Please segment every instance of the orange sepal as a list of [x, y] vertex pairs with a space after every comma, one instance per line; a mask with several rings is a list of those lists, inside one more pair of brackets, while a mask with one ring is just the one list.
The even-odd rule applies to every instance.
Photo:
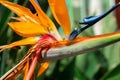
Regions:
[[66, 35], [69, 35], [70, 33], [70, 21], [67, 8], [66, 5], [65, 0], [48, 0], [48, 2], [52, 11], [53, 15], [57, 21], [63, 28]]
[[40, 7], [41, 6], [37, 6], [39, 5], [34, 1], [36, 0], [30, 0], [31, 3], [34, 7], [37, 13], [40, 20], [40, 24], [43, 25], [43, 26], [45, 30], [49, 30], [51, 34], [51, 35], [55, 36], [58, 40], [61, 40], [61, 37], [59, 33], [56, 28], [56, 27], [52, 21], [43, 11]]
[[38, 17], [33, 14], [32, 13], [29, 9], [19, 5], [9, 2], [5, 0], [0, 0], [0, 3], [5, 6], [9, 9], [16, 13], [19, 17], [20, 15], [20, 17], [23, 21], [32, 22], [39, 23], [40, 22], [38, 18]]
[[45, 31], [43, 27], [41, 25], [33, 23], [27, 22], [11, 22], [7, 24], [11, 25], [10, 26], [15, 32], [21, 36], [25, 37], [29, 37], [34, 36], [41, 34], [45, 34], [48, 32], [46, 31]]
[[37, 6], [39, 5], [34, 1], [36, 0], [30, 0], [31, 4], [33, 5], [37, 12], [38, 16], [40, 20], [40, 23], [45, 26], [43, 27], [46, 28], [48, 30], [49, 29], [50, 30], [54, 30], [52, 31], [56, 30], [56, 28], [54, 24], [50, 19], [43, 11], [40, 7], [41, 6]]
[[34, 44], [40, 39], [37, 37], [30, 37], [28, 38], [14, 42], [8, 45], [0, 46], [0, 52], [1, 52], [6, 49], [11, 48], [17, 46], [32, 45]]
[[41, 63], [40, 68], [39, 68], [37, 76], [39, 77], [42, 73], [44, 73], [49, 66], [50, 64], [50, 62], [43, 62], [45, 63]]
[[29, 63], [29, 58], [26, 63], [25, 72], [24, 71], [24, 76], [23, 80], [26, 80], [26, 77], [28, 73], [29, 67], [30, 66]]

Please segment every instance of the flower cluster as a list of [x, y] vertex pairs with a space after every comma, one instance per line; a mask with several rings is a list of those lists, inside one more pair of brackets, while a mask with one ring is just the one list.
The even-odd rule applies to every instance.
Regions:
[[[38, 56], [40, 59], [40, 54], [42, 50], [45, 50], [50, 48], [52, 44], [52, 43], [63, 40], [63, 39], [60, 35], [55, 26], [55, 25], [49, 17], [44, 13], [40, 7], [36, 2], [35, 0], [30, 0], [31, 5], [32, 4], [36, 11], [36, 12], [34, 15], [30, 10], [30, 9], [24, 7], [5, 0], [1, 0], [0, 3], [7, 7], [7, 8], [11, 10], [19, 16], [17, 17], [12, 17], [16, 20], [18, 21], [14, 22], [9, 22], [8, 25], [19, 35], [25, 38], [25, 39], [18, 41], [12, 43], [8, 45], [0, 46], [0, 52], [8, 48], [12, 48], [16, 46], [31, 45], [32, 45], [32, 47], [25, 56], [20, 62], [17, 66], [15, 66], [13, 71], [9, 72], [7, 73], [9, 73], [5, 79], [12, 79], [17, 78], [13, 75], [17, 75], [17, 76], [21, 73], [20, 72], [24, 71], [24, 79], [27, 80], [31, 80], [29, 79], [33, 77], [33, 75], [37, 61], [38, 61]], [[61, 25], [64, 31], [66, 40], [70, 33], [70, 22], [66, 5], [65, 0], [48, 0], [49, 5], [53, 14], [53, 15], [58, 23]], [[40, 68], [38, 72], [38, 76], [44, 72], [47, 68], [49, 64], [49, 62], [45, 62], [40, 64]], [[61, 6], [57, 6], [60, 4], [61, 4]], [[14, 71], [17, 70], [17, 72]], [[63, 16], [64, 14], [64, 18]]]
[[[88, 37], [78, 38], [74, 39], [73, 34], [74, 36], [74, 33], [76, 37], [76, 33], [74, 32], [74, 30], [72, 34], [70, 28], [70, 21], [66, 5], [65, 0], [48, 0], [49, 5], [53, 15], [56, 20], [61, 26], [63, 29], [64, 33], [64, 37], [61, 36], [58, 31], [55, 25], [52, 21], [42, 10], [35, 0], [29, 0], [31, 4], [32, 4], [36, 11], [36, 13], [34, 14], [27, 8], [17, 4], [4, 0], [0, 0], [0, 3], [6, 7], [11, 10], [19, 16], [17, 17], [12, 17], [16, 20], [18, 21], [14, 22], [9, 22], [8, 24], [16, 33], [25, 38], [22, 40], [20, 40], [7, 45], [0, 46], [0, 52], [1, 52], [6, 49], [16, 47], [14, 46], [18, 46], [31, 45], [31, 48], [29, 50], [20, 62], [3, 76], [0, 79], [6, 79], [11, 80], [9, 79], [14, 79], [22, 73], [20, 72], [24, 72], [24, 80], [29, 80], [34, 77], [35, 76], [33, 76], [36, 65], [38, 61], [39, 60], [43, 58], [41, 55], [42, 52], [47, 53], [46, 51], [51, 48], [54, 47], [54, 48], [64, 46], [68, 46], [72, 44], [79, 43], [75, 45], [81, 44], [77, 47], [81, 47], [80, 49], [81, 51], [85, 50], [89, 50], [95, 48], [97, 48], [106, 44], [108, 44], [114, 41], [118, 41], [119, 39], [119, 33], [112, 34], [99, 36], [92, 37]], [[47, 62], [48, 61], [40, 63], [39, 67], [40, 65], [40, 67], [38, 71], [38, 75], [36, 76], [40, 76], [48, 67], [50, 63], [49, 61]], [[94, 19], [94, 21], [98, 19], [100, 17], [96, 17], [96, 19]], [[88, 19], [92, 19], [94, 18], [90, 18]], [[79, 49], [75, 49], [78, 50], [77, 53], [79, 50]], [[109, 39], [106, 41], [104, 40]], [[77, 36], [79, 34], [78, 32]], [[111, 39], [113, 40], [108, 40]], [[60, 3], [60, 7], [59, 5]], [[71, 34], [70, 36], [70, 32]], [[73, 46], [75, 46], [74, 44]], [[102, 42], [104, 43], [101, 43]], [[74, 53], [74, 50], [73, 51]]]

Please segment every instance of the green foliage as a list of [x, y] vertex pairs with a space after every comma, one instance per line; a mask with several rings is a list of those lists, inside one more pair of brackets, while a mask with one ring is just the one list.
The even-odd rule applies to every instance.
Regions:
[[[119, 80], [120, 78], [120, 42], [116, 43], [98, 50], [83, 54], [79, 55], [78, 56], [60, 60], [51, 62], [51, 64], [49, 68], [38, 80], [81, 80]], [[76, 27], [81, 27], [78, 23], [80, 20], [81, 22], [83, 18], [92, 15], [90, 16], [96, 15], [95, 12], [91, 15], [89, 11], [90, 0], [80, 0], [82, 2], [79, 2], [79, 0], [65, 0], [68, 6], [68, 9], [71, 20], [71, 26], [72, 30]], [[8, 27], [7, 22], [8, 22], [12, 19], [9, 17], [14, 16], [14, 14], [6, 8], [0, 5], [0, 45], [7, 44], [17, 40], [21, 39], [21, 37], [17, 35]], [[27, 49], [26, 47], [23, 47], [19, 50], [12, 50], [10, 49], [6, 50], [0, 54], [0, 76], [1, 76], [10, 69], [16, 64], [18, 63], [25, 53], [26, 53]], [[102, 20], [103, 22], [101, 26], [103, 28], [101, 32], [103, 32], [101, 34], [109, 33], [117, 31], [116, 30], [116, 24], [115, 19], [112, 12], [112, 14], [111, 14]], [[52, 16], [48, 5], [47, 0], [41, 0], [39, 1], [41, 5], [42, 7], [43, 5], [42, 9], [47, 12], [50, 17]], [[112, 3], [111, 0], [109, 0], [106, 2], [105, 0], [101, 0], [102, 6], [102, 12], [103, 12], [109, 9], [112, 5], [107, 3]], [[96, 35], [94, 32], [93, 27], [91, 27], [79, 35], [82, 36], [87, 36]], [[10, 0], [16, 3], [18, 3], [25, 6], [27, 5], [28, 0], [21, 0], [23, 1], [17, 0]], [[19, 77], [18, 80], [21, 80], [21, 77]], [[99, 5], [98, 8], [99, 10]]]

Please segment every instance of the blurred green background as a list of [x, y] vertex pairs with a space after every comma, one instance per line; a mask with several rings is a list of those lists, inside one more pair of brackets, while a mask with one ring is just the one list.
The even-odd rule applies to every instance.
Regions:
[[[98, 49], [98, 50], [86, 53], [76, 56], [56, 61], [52, 61], [50, 66], [48, 70], [41, 76], [38, 78], [35, 79], [38, 80], [120, 80], [120, 42], [117, 42], [117, 43]], [[75, 27], [83, 27], [78, 23], [83, 20], [83, 18], [90, 16], [98, 15], [106, 11], [111, 8], [114, 4], [115, 1], [113, 0], [66, 0], [66, 3], [68, 7], [69, 14], [71, 21], [71, 27], [72, 31]], [[22, 38], [15, 33], [9, 28], [7, 24], [9, 21], [13, 21], [11, 18], [11, 16], [16, 16], [15, 14], [6, 8], [4, 6], [0, 5], [0, 45], [8, 44], [15, 41], [22, 39]], [[0, 54], [0, 76], [1, 76], [19, 62], [20, 60], [25, 54], [28, 49], [29, 48], [24, 46], [20, 48], [22, 49], [8, 49], [1, 53]], [[114, 12], [113, 12], [100, 21], [92, 27], [86, 30], [79, 35], [82, 36], [91, 36], [95, 35], [102, 34], [110, 33], [118, 31], [117, 25]], [[47, 0], [39, 0], [40, 5], [41, 7], [51, 19], [55, 22], [57, 27], [62, 34], [61, 30], [56, 22], [53, 17], [48, 5]], [[8, 0], [24, 6], [30, 7], [29, 0]], [[22, 76], [21, 76], [17, 78], [17, 80], [21, 80], [22, 78]]]

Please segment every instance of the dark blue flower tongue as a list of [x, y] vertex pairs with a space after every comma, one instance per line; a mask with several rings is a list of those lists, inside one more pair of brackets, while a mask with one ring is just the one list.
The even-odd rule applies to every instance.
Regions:
[[112, 7], [112, 8], [105, 12], [100, 15], [96, 16], [91, 16], [83, 19], [83, 22], [78, 23], [84, 25], [85, 25], [85, 26], [79, 29], [74, 29], [71, 33], [69, 37], [69, 40], [71, 40], [77, 37], [77, 35], [81, 33], [83, 31], [96, 23], [100, 20], [102, 19], [114, 10], [118, 7], [120, 6], [120, 3], [117, 4]]
[[[32, 4], [29, 2], [29, 9], [30, 9], [32, 13], [36, 13], [36, 11]], [[38, 3], [36, 4], [40, 6], [39, 1], [40, 0], [35, 0], [35, 2]]]

